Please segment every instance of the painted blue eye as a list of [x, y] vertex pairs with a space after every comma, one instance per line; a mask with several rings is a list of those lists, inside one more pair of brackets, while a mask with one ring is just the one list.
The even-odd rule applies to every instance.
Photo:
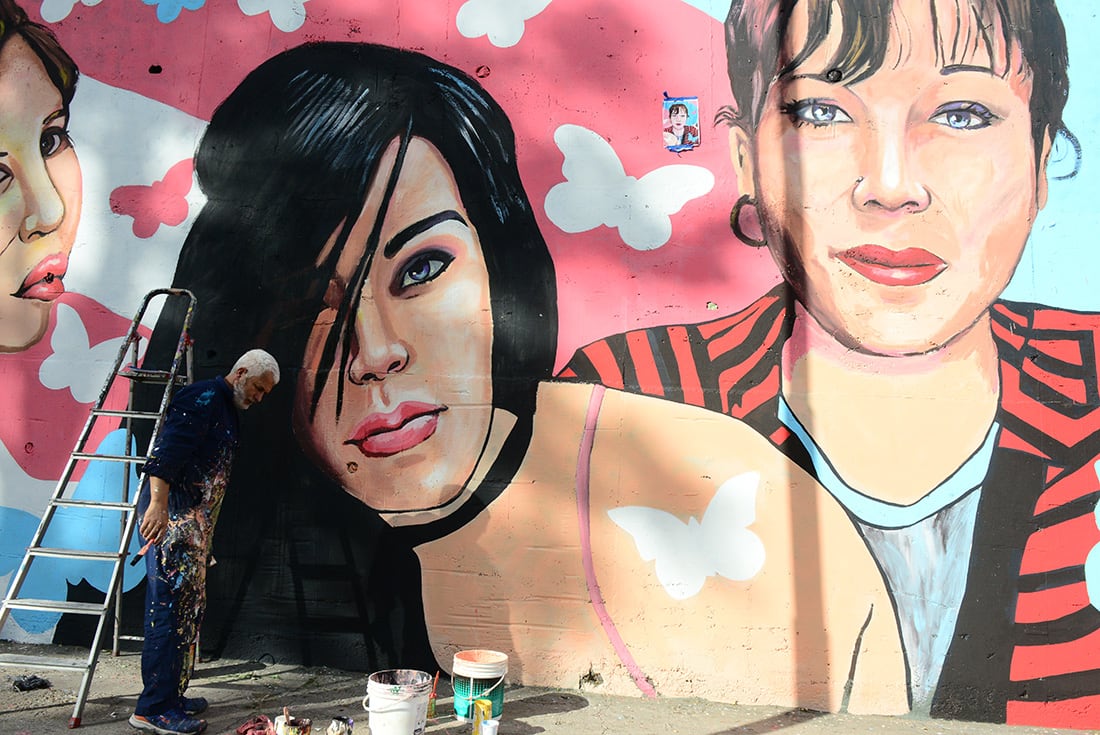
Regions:
[[940, 107], [930, 119], [934, 123], [956, 130], [978, 130], [987, 127], [998, 118], [985, 106], [975, 102], [954, 102]]
[[807, 99], [784, 104], [782, 111], [789, 116], [794, 124], [799, 125], [808, 124], [819, 127], [842, 123], [852, 122], [852, 118], [841, 108], [835, 104], [815, 99]]
[[449, 254], [439, 251], [432, 251], [415, 256], [400, 270], [397, 282], [397, 288], [402, 289], [423, 284], [435, 279], [450, 265], [454, 258]]

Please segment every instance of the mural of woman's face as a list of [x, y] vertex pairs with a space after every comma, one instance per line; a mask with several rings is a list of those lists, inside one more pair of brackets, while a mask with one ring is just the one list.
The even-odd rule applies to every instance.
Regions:
[[[352, 494], [374, 509], [396, 511], [437, 507], [456, 496], [471, 475], [488, 436], [492, 411], [492, 325], [488, 275], [479, 238], [462, 204], [451, 169], [435, 147], [422, 139], [412, 138], [382, 225], [380, 241], [353, 315], [354, 323], [350, 345], [340, 342], [315, 413], [310, 417], [310, 402], [326, 338], [335, 327], [336, 310], [361, 261], [383, 199], [383, 191], [397, 154], [396, 141], [387, 151], [329, 285], [324, 309], [317, 317], [305, 351], [295, 393], [294, 424], [299, 441], [317, 464]], [[351, 351], [347, 371], [337, 374], [343, 349]], [[336, 409], [338, 381], [343, 383], [343, 402], [338, 416]]]
[[[883, 64], [871, 77], [849, 84], [830, 82], [827, 73], [839, 40], [838, 22], [825, 42], [802, 65], [770, 88], [754, 141], [744, 138], [742, 187], [754, 184], [757, 209], [772, 253], [815, 321], [849, 348], [881, 355], [919, 354], [941, 347], [973, 326], [1007, 285], [1019, 260], [1035, 216], [1046, 200], [1045, 149], [1037, 168], [1030, 112], [1031, 80], [1015, 48], [1008, 64], [1002, 42], [989, 51], [974, 41], [953, 60], [951, 38], [978, 38], [977, 20], [966, 10], [959, 21], [955, 0], [936, 1], [939, 32], [947, 52], [941, 55], [928, 0], [895, 0], [891, 35]], [[808, 23], [804, 5], [794, 14], [789, 41], [793, 50], [803, 47]], [[999, 27], [990, 34], [1000, 40]]]
[[66, 272], [80, 214], [82, 183], [79, 163], [68, 136], [61, 95], [50, 80], [43, 65], [23, 39], [15, 35], [0, 48], [0, 352], [20, 351], [36, 343], [45, 331], [52, 302], [65, 291], [62, 280]]

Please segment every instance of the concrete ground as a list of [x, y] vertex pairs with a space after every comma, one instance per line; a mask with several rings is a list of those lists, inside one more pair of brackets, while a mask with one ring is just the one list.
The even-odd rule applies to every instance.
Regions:
[[[514, 687], [506, 690], [499, 735], [649, 735], [678, 734], [705, 735], [785, 735], [836, 734], [1013, 735], [1068, 734], [1082, 731], [1015, 727], [937, 720], [824, 714], [785, 708], [724, 704], [692, 699], [659, 698], [655, 700], [609, 696], [590, 691]], [[355, 719], [354, 735], [364, 735], [369, 731], [361, 700], [366, 691], [367, 674], [322, 668], [307, 668], [268, 661], [222, 660], [200, 663], [188, 694], [206, 696], [212, 704], [205, 716], [209, 735], [232, 735], [238, 726], [261, 712], [273, 719], [287, 706], [293, 716], [312, 718], [314, 735], [323, 735], [333, 716], [349, 716]], [[0, 668], [0, 735], [60, 735], [71, 732], [68, 727], [80, 681], [80, 673]], [[135, 732], [127, 723], [140, 688], [140, 662], [138, 653], [125, 653], [117, 658], [105, 653], [100, 660], [77, 734], [104, 735]], [[442, 735], [468, 735], [473, 727], [454, 719], [450, 686], [443, 676], [439, 682], [437, 718], [428, 722], [427, 732]], [[84, 651], [36, 647], [0, 642], [0, 652], [40, 655], [77, 655]], [[13, 691], [12, 680], [29, 672], [50, 680], [52, 687], [28, 692]]]

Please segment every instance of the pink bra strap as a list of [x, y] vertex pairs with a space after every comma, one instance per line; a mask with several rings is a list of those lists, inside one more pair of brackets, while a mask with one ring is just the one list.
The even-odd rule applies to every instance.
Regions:
[[590, 520], [590, 464], [596, 427], [605, 391], [604, 386], [594, 386], [590, 399], [578, 455], [576, 475], [576, 489], [578, 520], [581, 550], [587, 588], [592, 605], [613, 648], [638, 687], [646, 697], [656, 698], [657, 692], [644, 673], [636, 663], [607, 611], [596, 577], [592, 555]]

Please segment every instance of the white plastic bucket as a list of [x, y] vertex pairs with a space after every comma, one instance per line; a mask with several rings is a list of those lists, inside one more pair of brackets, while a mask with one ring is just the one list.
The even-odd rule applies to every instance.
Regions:
[[504, 682], [508, 666], [508, 656], [500, 652], [488, 650], [458, 651], [453, 658], [452, 679], [456, 719], [465, 722], [474, 721], [473, 702], [478, 699], [488, 699], [492, 704], [491, 718], [499, 719], [503, 710]]
[[363, 709], [368, 711], [368, 726], [372, 735], [422, 735], [425, 731], [428, 702], [433, 683], [433, 677], [422, 671], [407, 669], [394, 669], [372, 673], [369, 678], [367, 692], [362, 702]]

